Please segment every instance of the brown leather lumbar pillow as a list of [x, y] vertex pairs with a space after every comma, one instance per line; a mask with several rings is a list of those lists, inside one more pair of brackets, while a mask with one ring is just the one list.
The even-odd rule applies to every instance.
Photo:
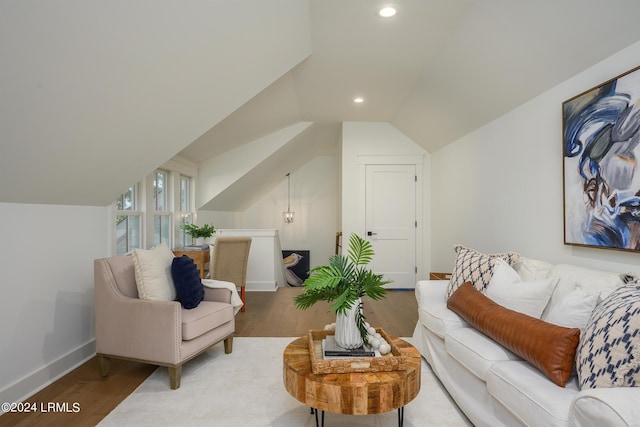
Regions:
[[557, 385], [564, 387], [572, 372], [573, 363], [581, 331], [577, 328], [567, 328], [551, 324], [524, 314], [510, 310], [494, 302], [475, 289], [471, 283], [467, 282], [457, 289], [447, 302], [447, 307], [459, 315], [472, 326], [535, 366]]

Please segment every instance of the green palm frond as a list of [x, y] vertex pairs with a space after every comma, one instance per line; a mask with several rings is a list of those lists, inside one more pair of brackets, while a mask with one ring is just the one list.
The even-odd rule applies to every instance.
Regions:
[[363, 239], [355, 233], [350, 235], [349, 242], [349, 247], [348, 254], [349, 258], [354, 265], [367, 265], [372, 261], [374, 253], [370, 242]]
[[355, 317], [356, 325], [360, 333], [363, 342], [366, 342], [367, 337], [368, 333], [367, 328], [365, 324], [366, 319], [363, 313], [363, 305], [361, 300], [357, 311]]
[[377, 275], [370, 271], [366, 271], [366, 278], [363, 280], [368, 284], [364, 286], [365, 294], [374, 300], [379, 300], [385, 297], [386, 290], [383, 286], [392, 282], [389, 280], [384, 280], [382, 275]]
[[354, 303], [356, 298], [353, 298], [353, 289], [348, 288], [338, 295], [338, 296], [333, 302], [331, 308], [334, 312], [344, 314]]
[[323, 289], [329, 287], [335, 287], [345, 278], [342, 272], [339, 268], [329, 265], [331, 266], [323, 266], [317, 267], [311, 270], [308, 278], [303, 285], [309, 289]]
[[[328, 265], [319, 266], [312, 269], [308, 277], [303, 284], [304, 291], [295, 297], [295, 305], [301, 309], [307, 309], [317, 302], [324, 301], [331, 303], [330, 309], [337, 313], [345, 313], [360, 297], [367, 296], [375, 300], [381, 299], [386, 295], [384, 286], [392, 281], [385, 280], [382, 275], [378, 275], [365, 267], [373, 260], [374, 251], [370, 242], [363, 239], [356, 234], [350, 234], [347, 256], [341, 254], [330, 256]], [[364, 315], [358, 310], [357, 323], [363, 337], [367, 335], [364, 326]]]

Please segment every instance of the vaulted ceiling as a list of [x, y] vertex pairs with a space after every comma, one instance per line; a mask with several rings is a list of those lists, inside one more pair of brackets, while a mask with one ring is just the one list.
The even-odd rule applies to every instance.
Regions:
[[[547, 0], [525, 1], [501, 0], [238, 0], [132, 2], [124, 0], [106, 2], [5, 0], [0, 7], [0, 145], [0, 201], [106, 205], [122, 190], [176, 154], [200, 164], [298, 123], [312, 123], [291, 143], [316, 146], [317, 150], [285, 150], [296, 155], [297, 164], [338, 142], [341, 121], [387, 121], [431, 153], [640, 39], [640, 2], [629, 0]], [[283, 176], [278, 165], [289, 160], [283, 152], [271, 155], [242, 182], [235, 183], [220, 201], [235, 199], [228, 192], [246, 192], [252, 182], [268, 182]], [[376, 15], [379, 6], [393, 3], [398, 15], [386, 20]], [[351, 102], [356, 95], [365, 98], [361, 105]], [[241, 208], [245, 202], [236, 201], [228, 204]], [[220, 208], [219, 203], [205, 200], [213, 208]]]
[[[640, 39], [640, 26], [636, 25], [636, 17], [640, 15], [640, 3], [631, 1], [557, 0], [527, 1], [499, 0], [405, 0], [401, 1], [349, 0], [310, 0], [311, 55], [180, 153], [193, 160], [215, 155], [232, 145], [245, 142], [295, 122], [337, 123], [347, 121], [382, 121], [391, 123], [428, 151], [433, 152]], [[387, 19], [379, 17], [376, 12], [384, 5], [395, 5], [397, 16]], [[354, 96], [362, 96], [366, 102], [357, 105], [352, 102]]]

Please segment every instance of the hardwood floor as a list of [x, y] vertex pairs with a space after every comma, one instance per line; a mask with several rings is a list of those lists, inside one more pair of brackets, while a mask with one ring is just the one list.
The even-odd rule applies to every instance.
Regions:
[[[318, 303], [304, 311], [297, 309], [293, 301], [294, 297], [301, 292], [303, 288], [281, 288], [276, 292], [259, 292], [247, 293], [247, 310], [236, 317], [236, 336], [243, 337], [296, 337], [306, 335], [310, 329], [321, 329], [327, 324], [335, 321], [335, 314], [329, 311], [329, 303]], [[375, 326], [382, 326], [388, 334], [395, 336], [411, 336], [418, 317], [417, 306], [414, 291], [389, 291], [386, 298], [380, 301], [373, 301], [367, 297], [363, 298], [364, 311], [368, 322]]]
[[[94, 426], [140, 385], [157, 367], [126, 361], [113, 360], [111, 374], [105, 378], [100, 377], [97, 359], [95, 357], [25, 401], [37, 410], [30, 413], [6, 413], [0, 417], [0, 427], [53, 426]], [[335, 315], [328, 311], [329, 304], [318, 303], [306, 311], [297, 310], [293, 301], [294, 296], [301, 292], [301, 288], [279, 288], [278, 292], [247, 292], [246, 297], [247, 310], [236, 315], [236, 337], [296, 337], [306, 335], [309, 329], [322, 329], [325, 324], [334, 322]], [[384, 328], [389, 335], [404, 337], [411, 336], [418, 318], [417, 305], [413, 291], [387, 291], [387, 297], [381, 301], [373, 301], [367, 298], [363, 299], [365, 315], [371, 325]], [[47, 407], [58, 404], [57, 409]]]

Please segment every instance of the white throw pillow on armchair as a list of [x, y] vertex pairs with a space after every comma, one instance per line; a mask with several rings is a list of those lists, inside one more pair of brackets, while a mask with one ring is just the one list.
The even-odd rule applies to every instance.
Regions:
[[171, 267], [174, 255], [166, 243], [162, 243], [148, 250], [140, 249], [133, 250], [131, 254], [133, 258], [135, 276], [138, 293], [140, 299], [162, 301], [172, 301], [176, 299], [176, 291], [171, 272]]
[[508, 263], [501, 259], [495, 259], [493, 275], [486, 290], [485, 295], [501, 306], [539, 319], [548, 303], [551, 296], [558, 282], [558, 277], [553, 277], [539, 280], [527, 281], [522, 281], [520, 276]]

